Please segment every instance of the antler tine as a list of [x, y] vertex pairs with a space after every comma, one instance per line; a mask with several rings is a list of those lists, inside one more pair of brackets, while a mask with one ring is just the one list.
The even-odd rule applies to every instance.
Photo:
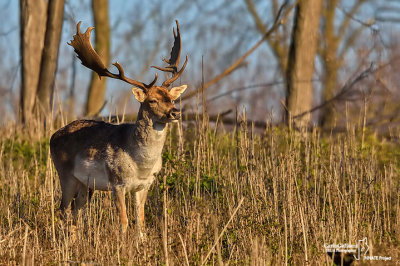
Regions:
[[158, 78], [157, 72], [153, 81], [149, 84], [147, 84], [133, 80], [125, 76], [123, 68], [118, 62], [116, 62], [112, 64], [118, 69], [119, 73], [118, 75], [112, 73], [107, 70], [106, 76], [113, 78], [119, 79], [124, 81], [130, 84], [142, 89], [146, 91], [154, 85]]
[[[81, 34], [80, 29], [81, 21], [79, 21], [76, 26], [77, 28], [76, 32], [77, 30], [77, 34]], [[66, 43], [70, 45], [72, 44], [68, 43]]]
[[73, 37], [69, 44], [73, 47], [75, 52], [83, 65], [97, 73], [99, 77], [104, 76], [112, 78], [119, 79], [128, 83], [145, 91], [154, 85], [157, 80], [157, 73], [154, 79], [150, 84], [146, 84], [126, 77], [123, 69], [121, 65], [116, 61], [113, 65], [118, 69], [119, 73], [117, 74], [111, 73], [106, 67], [101, 58], [94, 49], [92, 45], [90, 40], [91, 32], [95, 27], [89, 27], [83, 35], [80, 30], [81, 20], [77, 25], [77, 33]]
[[180, 62], [181, 46], [181, 41], [180, 30], [178, 20], [176, 20], [176, 23], [177, 27], [175, 32], [175, 28], [173, 28], [174, 42], [174, 44], [170, 54], [170, 60], [163, 58], [163, 61], [170, 65], [165, 67], [152, 66], [152, 67], [165, 72], [169, 72], [173, 74], [173, 76], [169, 79], [163, 82], [163, 86], [167, 87], [173, 83], [181, 74], [185, 68], [187, 63], [188, 58], [186, 55], [186, 59], [184, 64], [182, 68], [178, 72], [179, 60]]
[[174, 81], [178, 79], [185, 69], [186, 66], [188, 61], [188, 56], [186, 56], [185, 62], [181, 69], [180, 68], [179, 72], [175, 73], [171, 78], [165, 81], [164, 81], [162, 85], [166, 87], [169, 87]]
[[[172, 57], [172, 53], [171, 56], [171, 58], [169, 63], [171, 64], [172, 63], [177, 68], [179, 65], [180, 58], [181, 52], [181, 38], [179, 25], [178, 20], [176, 20], [177, 29], [177, 33], [173, 27], [174, 41], [174, 45], [173, 50], [176, 45], [178, 47], [176, 48], [178, 51], [176, 57], [174, 58], [175, 60], [175, 62], [171, 62]], [[172, 50], [171, 53], [173, 52]]]

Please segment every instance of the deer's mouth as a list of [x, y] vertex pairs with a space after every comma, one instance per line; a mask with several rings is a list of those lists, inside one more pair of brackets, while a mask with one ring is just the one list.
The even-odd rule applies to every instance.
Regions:
[[179, 120], [181, 116], [181, 113], [179, 112], [172, 112], [168, 114], [167, 118], [172, 121], [177, 120]]
[[166, 114], [160, 117], [154, 117], [155, 120], [162, 123], [167, 123], [174, 122], [178, 121], [181, 117], [181, 115], [182, 114], [178, 113], [174, 115], [173, 115], [169, 113], [170, 114]]

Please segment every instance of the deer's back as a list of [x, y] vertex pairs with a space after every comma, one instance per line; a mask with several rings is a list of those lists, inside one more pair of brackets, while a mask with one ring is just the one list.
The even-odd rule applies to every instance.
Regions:
[[129, 124], [121, 125], [115, 125], [99, 121], [85, 120], [77, 120], [56, 131], [50, 139], [50, 145], [51, 155], [55, 165], [59, 173], [60, 178], [74, 176], [84, 184], [91, 183], [99, 189], [106, 190], [111, 181], [107, 172], [107, 166], [115, 159], [110, 157], [110, 149], [117, 151], [125, 149], [127, 136], [129, 131], [128, 128], [134, 126]]
[[[122, 136], [118, 136], [118, 132], [122, 134], [120, 129], [118, 131], [118, 126], [100, 121], [86, 120], [76, 120], [55, 132], [50, 139], [50, 148], [52, 157], [56, 160], [60, 159], [62, 161], [68, 161], [79, 152], [83, 150], [89, 149], [93, 151], [96, 150], [99, 154], [110, 142], [114, 142], [121, 140]], [[111, 136], [115, 134], [115, 137]]]
[[138, 190], [148, 186], [154, 181], [154, 173], [159, 171], [161, 167], [161, 155], [162, 145], [158, 145], [156, 149], [152, 146], [147, 148], [140, 147], [132, 142], [132, 133], [137, 126], [133, 124], [129, 124], [115, 125], [99, 121], [83, 120], [77, 120], [62, 128], [53, 134], [50, 141], [51, 156], [59, 173], [60, 178], [68, 178], [72, 175], [82, 183], [94, 189], [104, 190], [108, 190], [114, 185], [118, 185], [125, 186], [128, 190], [133, 189]]

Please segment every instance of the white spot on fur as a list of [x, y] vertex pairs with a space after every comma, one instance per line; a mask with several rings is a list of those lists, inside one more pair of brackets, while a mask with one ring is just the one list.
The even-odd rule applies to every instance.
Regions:
[[92, 189], [101, 190], [111, 190], [111, 185], [108, 178], [106, 174], [104, 162], [97, 161], [86, 158], [82, 158], [78, 155], [75, 159], [75, 166], [73, 174], [77, 179], [85, 185]]

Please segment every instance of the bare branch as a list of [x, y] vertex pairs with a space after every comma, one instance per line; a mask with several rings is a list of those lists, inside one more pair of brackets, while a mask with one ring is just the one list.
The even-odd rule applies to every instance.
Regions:
[[[297, 119], [327, 106], [337, 101], [346, 99], [345, 98], [345, 96], [351, 96], [350, 93], [351, 93], [354, 86], [358, 83], [366, 78], [371, 74], [377, 71], [379, 69], [374, 69], [373, 64], [371, 64], [369, 68], [363, 71], [355, 78], [351, 81], [348, 81], [335, 96], [318, 105], [314, 107], [309, 110], [299, 114], [292, 117], [293, 119]], [[350, 98], [348, 99], [345, 100], [354, 100]]]
[[[342, 11], [345, 15], [346, 13], [346, 17], [343, 22], [340, 26], [338, 33], [338, 36], [344, 36], [344, 34], [350, 22], [350, 20], [355, 20], [354, 16], [355, 14], [359, 9], [366, 1], [367, 0], [358, 0], [348, 12], [342, 8], [339, 9]], [[357, 22], [359, 22], [358, 19]]]
[[268, 88], [277, 85], [285, 84], [285, 82], [283, 81], [275, 81], [275, 82], [259, 84], [255, 84], [247, 86], [236, 88], [222, 93], [207, 100], [208, 103], [212, 101], [216, 100], [220, 98], [231, 94], [235, 92], [238, 92], [251, 89], [262, 88]]
[[216, 83], [220, 80], [234, 71], [237, 67], [241, 65], [242, 61], [248, 57], [252, 53], [262, 44], [264, 40], [270, 36], [279, 26], [285, 22], [285, 20], [289, 14], [291, 12], [292, 8], [285, 9], [289, 1], [287, 0], [282, 5], [274, 21], [274, 23], [271, 27], [257, 43], [248, 51], [242, 56], [233, 63], [220, 74], [211, 80], [206, 83], [200, 88], [190, 93], [186, 94], [186, 96], [182, 97], [182, 100], [186, 100], [193, 97], [198, 94], [206, 90], [207, 88]]

